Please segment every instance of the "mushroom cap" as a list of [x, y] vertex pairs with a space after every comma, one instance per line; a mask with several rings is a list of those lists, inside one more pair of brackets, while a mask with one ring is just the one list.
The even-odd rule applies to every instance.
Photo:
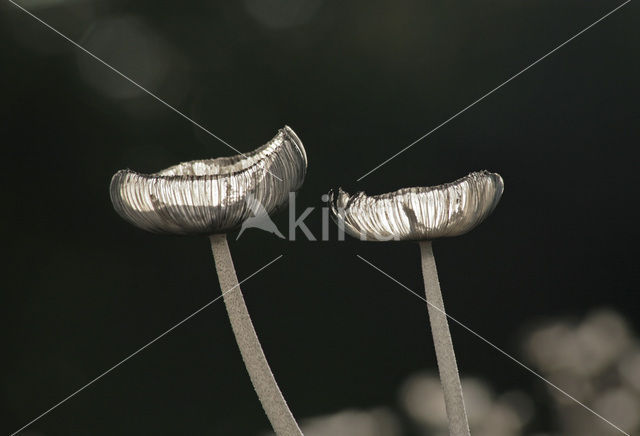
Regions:
[[330, 193], [331, 210], [335, 221], [344, 228], [347, 233], [363, 240], [427, 240], [464, 234], [478, 225], [493, 211], [500, 199], [504, 189], [503, 180], [499, 174], [483, 171], [472, 173], [454, 182], [431, 187], [413, 187], [375, 196], [367, 196], [363, 191], [352, 196], [340, 189]]
[[288, 201], [289, 192], [294, 192], [301, 187], [306, 173], [307, 157], [302, 143], [291, 127], [285, 126], [267, 143], [251, 152], [234, 156], [184, 162], [152, 174], [142, 174], [128, 169], [118, 171], [111, 180], [110, 191], [111, 200], [117, 213], [128, 222], [142, 229], [158, 233], [181, 234], [203, 234], [224, 233], [237, 228], [248, 218], [254, 216], [254, 205], [259, 204], [270, 214]]

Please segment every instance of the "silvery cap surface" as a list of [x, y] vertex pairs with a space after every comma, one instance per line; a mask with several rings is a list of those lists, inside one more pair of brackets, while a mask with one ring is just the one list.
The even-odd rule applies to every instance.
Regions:
[[111, 200], [116, 211], [125, 220], [138, 227], [152, 232], [175, 234], [205, 234], [224, 233], [239, 227], [243, 221], [254, 215], [254, 205], [259, 204], [262, 210], [271, 213], [288, 201], [289, 192], [296, 192], [303, 183], [307, 166], [307, 156], [302, 143], [291, 127], [285, 126], [267, 143], [251, 152], [234, 156], [184, 162], [152, 174], [142, 174], [128, 169], [118, 171], [111, 180], [110, 191]]
[[352, 196], [340, 189], [329, 193], [333, 218], [349, 235], [365, 240], [431, 240], [436, 238], [458, 236], [471, 230], [483, 221], [493, 210], [500, 200], [504, 187], [502, 178], [499, 174], [483, 171], [472, 173], [451, 183], [430, 187], [413, 187], [375, 196], [367, 196], [363, 191]]

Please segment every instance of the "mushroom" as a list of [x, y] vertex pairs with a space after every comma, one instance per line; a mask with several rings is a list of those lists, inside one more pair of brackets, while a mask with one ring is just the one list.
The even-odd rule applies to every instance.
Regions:
[[349, 234], [362, 240], [414, 240], [419, 242], [421, 253], [421, 263], [430, 321], [451, 435], [456, 436], [470, 435], [460, 380], [451, 337], [444, 308], [431, 241], [436, 238], [456, 236], [466, 233], [482, 222], [495, 208], [503, 192], [503, 181], [500, 175], [483, 171], [473, 173], [454, 182], [432, 187], [413, 187], [371, 197], [362, 192], [352, 196], [340, 189], [330, 193], [332, 215], [338, 224]]
[[120, 170], [113, 176], [110, 187], [111, 200], [117, 213], [133, 225], [152, 232], [187, 235], [209, 235], [216, 268], [226, 307], [235, 337], [248, 373], [266, 414], [278, 436], [297, 436], [302, 434], [277, 384], [260, 344], [242, 295], [227, 242], [226, 233], [240, 227], [245, 220], [253, 217], [256, 209], [270, 214], [287, 202], [289, 193], [301, 188], [306, 173], [307, 157], [301, 141], [291, 128], [284, 126], [272, 140], [252, 152], [236, 156], [184, 162], [153, 174], [142, 174], [129, 170]]

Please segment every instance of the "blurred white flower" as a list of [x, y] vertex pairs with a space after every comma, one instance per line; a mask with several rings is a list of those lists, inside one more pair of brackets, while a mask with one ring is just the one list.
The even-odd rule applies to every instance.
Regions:
[[580, 366], [587, 374], [598, 374], [618, 359], [624, 351], [628, 349], [632, 343], [631, 339], [631, 335], [626, 322], [621, 316], [614, 312], [607, 310], [603, 310], [594, 313], [586, 318], [576, 329], [576, 334], [582, 357]]
[[539, 367], [543, 367], [549, 370], [557, 371], [565, 369], [569, 369], [573, 371], [579, 371], [581, 367], [580, 363], [581, 355], [578, 342], [575, 337], [575, 333], [569, 324], [564, 322], [551, 323], [532, 332], [528, 340], [525, 345], [529, 359]]
[[[528, 360], [547, 379], [558, 386], [629, 434], [640, 434], [640, 343], [622, 316], [610, 310], [597, 310], [580, 321], [555, 320], [536, 327], [525, 337], [524, 346]], [[516, 391], [496, 394], [487, 382], [481, 379], [468, 377], [461, 379], [471, 431], [474, 436], [616, 436], [622, 433], [565, 395], [549, 387], [552, 412], [558, 429], [548, 433], [526, 433], [526, 425], [534, 419], [535, 412], [532, 400], [527, 394]], [[449, 436], [448, 423], [440, 380], [436, 373], [423, 372], [409, 376], [399, 389], [399, 404], [405, 415], [401, 417], [386, 408], [363, 411], [347, 410], [330, 415], [304, 420], [302, 425], [305, 436], [397, 436], [410, 434], [402, 431], [401, 418], [411, 423], [411, 435], [430, 436]]]
[[621, 428], [632, 429], [637, 429], [640, 424], [640, 398], [630, 390], [624, 387], [618, 387], [604, 392], [594, 401], [593, 405], [594, 409], [598, 411]]
[[619, 363], [618, 370], [622, 379], [630, 386], [640, 393], [640, 347], [637, 348], [624, 357]]
[[325, 435], [340, 436], [393, 436], [401, 434], [398, 422], [392, 412], [384, 408], [380, 408], [369, 411], [348, 410], [329, 416], [314, 418], [304, 421], [302, 427], [304, 435], [311, 436], [321, 436]]
[[[533, 414], [531, 401], [524, 393], [514, 392], [496, 397], [488, 385], [483, 381], [477, 378], [462, 378], [462, 384], [470, 427], [474, 436], [518, 436], [522, 434], [522, 429], [531, 418]], [[400, 402], [407, 415], [421, 428], [425, 435], [446, 435], [448, 426], [442, 389], [439, 379], [436, 375], [427, 373], [412, 375], [402, 386], [400, 390]]]
[[416, 374], [407, 379], [400, 389], [400, 402], [408, 416], [419, 424], [436, 427], [445, 427], [447, 424], [447, 417], [443, 398], [442, 397], [442, 387], [439, 379], [431, 374]]
[[[345, 410], [333, 414], [315, 417], [303, 420], [301, 424], [301, 430], [305, 436], [399, 436], [402, 434], [399, 422], [393, 412], [385, 408], [377, 408], [372, 410]], [[273, 435], [273, 433], [269, 433], [264, 436]]]
[[564, 321], [552, 322], [533, 331], [530, 335], [525, 346], [530, 359], [535, 365], [548, 371], [554, 371], [567, 370], [577, 374], [581, 374], [588, 377], [599, 373], [618, 359], [632, 344], [631, 335], [625, 322], [619, 314], [609, 310], [600, 310], [590, 315], [577, 326]]
[[[624, 318], [612, 310], [599, 310], [584, 318], [581, 322], [554, 321], [539, 327], [530, 333], [524, 345], [528, 358], [544, 377], [628, 433], [634, 434], [640, 430], [640, 348]], [[621, 434], [618, 430], [555, 389], [549, 389], [564, 436], [603, 436]]]

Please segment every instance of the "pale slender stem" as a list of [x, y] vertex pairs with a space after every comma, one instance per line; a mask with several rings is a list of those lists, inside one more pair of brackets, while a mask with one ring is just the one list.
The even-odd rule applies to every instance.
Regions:
[[225, 304], [234, 334], [247, 370], [257, 395], [270, 422], [278, 436], [301, 436], [302, 434], [278, 386], [264, 354], [248, 312], [238, 281], [227, 242], [226, 235], [222, 234], [210, 235], [211, 245], [218, 277], [221, 287]]
[[463, 394], [451, 337], [439, 282], [431, 241], [420, 241], [422, 271], [426, 296], [428, 303], [428, 310], [441, 382], [443, 387], [446, 410], [449, 422], [449, 431], [451, 436], [469, 436], [470, 432], [463, 398]]

